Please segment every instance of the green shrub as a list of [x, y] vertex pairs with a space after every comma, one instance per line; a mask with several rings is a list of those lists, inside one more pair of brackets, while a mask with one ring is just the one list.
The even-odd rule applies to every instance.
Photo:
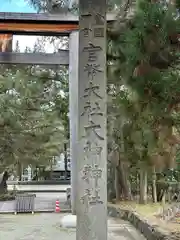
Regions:
[[6, 201], [15, 200], [15, 194], [12, 192], [8, 192], [10, 193], [0, 194], [0, 201]]

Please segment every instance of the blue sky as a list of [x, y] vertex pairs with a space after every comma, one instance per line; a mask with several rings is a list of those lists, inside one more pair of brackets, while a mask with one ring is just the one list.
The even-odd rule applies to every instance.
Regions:
[[1, 4], [0, 5], [0, 12], [17, 12], [28, 13], [32, 13], [36, 11], [30, 6], [29, 5], [27, 2], [27, 0], [0, 0]]

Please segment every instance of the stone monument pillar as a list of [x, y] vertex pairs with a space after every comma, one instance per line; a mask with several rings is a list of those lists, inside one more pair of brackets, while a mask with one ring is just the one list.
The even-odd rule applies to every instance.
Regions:
[[79, 36], [79, 31], [75, 31], [70, 34], [69, 43], [69, 96], [69, 108], [70, 130], [70, 151], [71, 173], [71, 204], [72, 214], [76, 214], [77, 191], [77, 174], [78, 176], [77, 167], [77, 151], [78, 131], [77, 127], [78, 121], [78, 56], [79, 48], [78, 50]]
[[106, 93], [106, 0], [79, 0], [79, 9], [80, 13], [79, 22], [79, 63], [78, 104], [79, 109], [78, 136], [78, 193], [77, 216], [77, 240], [107, 240], [107, 159], [106, 120], [106, 104], [107, 100]]

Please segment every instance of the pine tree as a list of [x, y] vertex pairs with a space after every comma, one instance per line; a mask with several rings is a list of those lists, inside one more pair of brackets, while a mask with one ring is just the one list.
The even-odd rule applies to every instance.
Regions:
[[6, 69], [5, 75], [1, 77], [0, 122], [0, 127], [1, 131], [0, 138], [1, 149], [0, 154], [0, 160], [2, 168], [3, 168], [12, 164], [24, 164], [24, 166], [30, 164], [35, 166], [39, 164], [45, 164], [54, 156], [59, 156], [65, 137], [64, 133], [65, 131], [62, 121], [60, 118], [59, 109], [55, 107], [56, 105], [56, 101], [62, 89], [61, 84], [61, 76], [56, 72], [38, 67], [26, 67], [19, 70], [15, 67], [10, 69]]
[[[179, 97], [180, 91], [178, 39], [180, 23], [177, 5], [169, 4], [153, 1], [139, 0], [134, 7], [133, 15], [128, 14], [128, 11], [123, 12], [120, 10], [119, 18], [114, 25], [114, 28], [108, 32], [109, 38], [109, 51], [108, 55], [110, 64], [110, 78], [116, 89], [116, 93], [114, 97], [117, 100], [115, 106], [123, 106], [124, 112], [118, 112], [125, 118], [130, 130], [128, 135], [131, 145], [126, 150], [126, 154], [132, 153], [133, 148], [136, 154], [131, 158], [137, 155], [138, 160], [134, 163], [147, 163], [162, 169], [164, 167], [170, 168], [174, 167], [176, 144], [179, 143], [179, 136], [178, 132], [179, 124]], [[132, 94], [124, 96], [119, 88], [125, 86]], [[176, 128], [176, 133], [173, 132]]]

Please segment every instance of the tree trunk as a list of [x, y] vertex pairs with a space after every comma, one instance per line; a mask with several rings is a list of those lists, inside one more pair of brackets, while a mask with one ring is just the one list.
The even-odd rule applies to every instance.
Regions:
[[[123, 188], [124, 196], [125, 200], [132, 200], [131, 184], [130, 183], [129, 178], [128, 163], [125, 158], [124, 156], [125, 154], [124, 136], [123, 129], [123, 122], [121, 122], [120, 134], [121, 138], [121, 142], [120, 149], [121, 153], [119, 153], [119, 160], [121, 172], [123, 186], [122, 190]], [[122, 154], [122, 158], [121, 156]]]
[[167, 195], [168, 203], [171, 204], [172, 200], [172, 187], [168, 187], [167, 191]]
[[156, 173], [155, 166], [153, 166], [152, 171], [152, 198], [154, 203], [157, 203], [157, 195], [156, 180]]
[[157, 176], [156, 186], [157, 192], [157, 201], [160, 202], [162, 201], [162, 199], [165, 195], [168, 188], [168, 185], [163, 182], [165, 181], [164, 177], [160, 174], [155, 175]]
[[108, 166], [107, 179], [108, 180], [107, 187], [107, 193], [108, 201], [112, 202], [112, 199], [113, 201], [116, 197], [115, 184], [115, 168], [111, 163], [107, 164], [110, 166]]
[[119, 172], [118, 167], [115, 167], [115, 179], [114, 183], [115, 187], [116, 199], [116, 201], [120, 201], [120, 183], [119, 179], [120, 181], [119, 176]]
[[124, 162], [120, 160], [120, 164], [119, 168], [120, 172], [119, 174], [121, 174], [122, 189], [125, 200], [132, 200], [131, 184], [130, 183], [128, 174], [128, 170], [127, 163], [124, 163]]
[[146, 169], [142, 168], [141, 170], [140, 168], [140, 196], [139, 203], [142, 204], [146, 204], [147, 202], [147, 173]]
[[[116, 147], [116, 149], [112, 150], [108, 156], [112, 165], [112, 170], [109, 176], [107, 177], [109, 177], [109, 181], [111, 181], [114, 188], [115, 195], [116, 200], [117, 201], [121, 200], [120, 199], [120, 180], [121, 176], [119, 174], [119, 151]], [[114, 194], [111, 193], [113, 193], [112, 189], [110, 190], [108, 190], [109, 194], [112, 195], [114, 195]], [[113, 174], [113, 178], [112, 176]], [[112, 188], [112, 186], [110, 187]]]
[[157, 187], [157, 201], [160, 202], [161, 202], [164, 196], [165, 196], [166, 190], [165, 188], [161, 187], [163, 185], [158, 184]]
[[8, 173], [9, 172], [5, 171], [1, 174], [0, 175], [0, 195], [3, 194], [7, 193], [7, 182], [9, 175], [8, 177]]
[[18, 160], [17, 165], [17, 176], [19, 176], [19, 181], [23, 180], [22, 179], [22, 166], [20, 162]]

